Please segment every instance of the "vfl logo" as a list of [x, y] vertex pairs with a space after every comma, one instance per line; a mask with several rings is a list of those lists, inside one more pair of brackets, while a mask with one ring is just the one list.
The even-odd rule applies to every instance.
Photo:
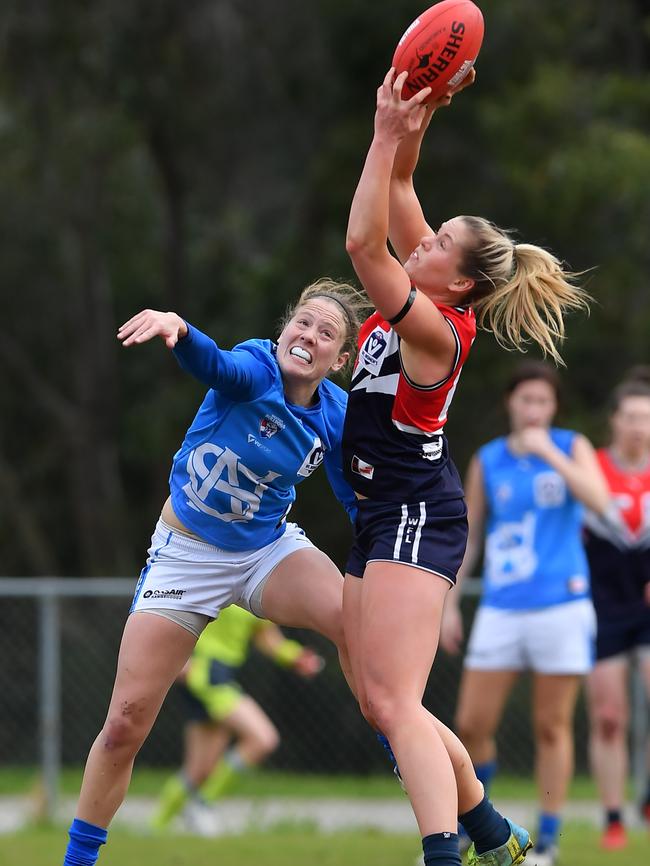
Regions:
[[[227, 522], [251, 520], [260, 508], [261, 499], [271, 482], [280, 474], [269, 470], [263, 478], [256, 474], [241, 462], [241, 457], [228, 448], [223, 448], [212, 443], [205, 443], [189, 453], [187, 463], [188, 481], [183, 488], [188, 500], [188, 504], [200, 512]], [[212, 500], [226, 505], [225, 510], [221, 511], [207, 504], [208, 499], [213, 492]], [[241, 486], [247, 482], [252, 489]]]
[[382, 330], [379, 329], [372, 333], [365, 343], [361, 351], [363, 365], [367, 368], [378, 368], [382, 357], [387, 347], [387, 342]]
[[325, 450], [319, 437], [315, 437], [312, 448], [306, 457], [297, 473], [299, 477], [309, 477], [320, 465], [324, 458], [324, 454]]
[[260, 420], [259, 429], [260, 433], [263, 438], [270, 438], [284, 428], [284, 423], [280, 419], [273, 415], [267, 414]]
[[371, 480], [374, 474], [374, 466], [362, 460], [355, 455], [354, 454], [351, 464], [352, 471], [361, 476]]

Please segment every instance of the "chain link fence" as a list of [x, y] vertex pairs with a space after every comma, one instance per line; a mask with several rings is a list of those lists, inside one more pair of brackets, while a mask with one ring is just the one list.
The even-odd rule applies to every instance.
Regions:
[[[135, 581], [125, 579], [24, 579], [0, 579], [0, 655], [5, 673], [0, 706], [0, 761], [2, 765], [42, 765], [50, 809], [54, 806], [59, 766], [82, 764], [103, 722], [112, 686], [119, 642]], [[341, 674], [333, 645], [312, 632], [287, 629], [286, 633], [314, 647], [328, 660], [324, 671], [312, 681], [304, 681], [253, 650], [241, 673], [242, 686], [263, 706], [278, 727], [283, 742], [267, 763], [271, 768], [294, 772], [365, 774], [386, 771], [386, 757], [359, 712]], [[517, 683], [498, 735], [500, 769], [505, 772], [531, 775], [533, 762], [528, 676]], [[181, 761], [183, 702], [173, 687], [153, 729], [138, 758], [138, 766], [177, 766]], [[426, 705], [447, 724], [452, 725], [462, 659], [439, 653], [426, 692]], [[587, 773], [587, 724], [584, 702], [581, 696], [575, 721], [576, 772]], [[470, 581], [462, 604], [467, 628], [477, 605], [478, 582]], [[635, 724], [643, 725], [643, 704]]]

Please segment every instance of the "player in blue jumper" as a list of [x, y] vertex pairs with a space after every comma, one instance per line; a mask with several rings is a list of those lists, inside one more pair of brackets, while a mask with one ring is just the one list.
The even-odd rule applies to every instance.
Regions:
[[[592, 666], [595, 619], [589, 595], [589, 572], [581, 537], [584, 504], [603, 514], [610, 500], [592, 445], [585, 437], [570, 430], [550, 427], [558, 406], [559, 381], [555, 370], [541, 362], [532, 361], [521, 364], [514, 372], [505, 393], [511, 433], [485, 444], [471, 460], [465, 486], [469, 523], [467, 551], [460, 574], [473, 574], [485, 538], [482, 600], [471, 632], [460, 689], [456, 728], [473, 761], [479, 777], [487, 787], [496, 767], [495, 734], [509, 693], [521, 671], [533, 671], [533, 723], [536, 745], [536, 770], [541, 812], [532, 863], [543, 866], [555, 861], [561, 814], [573, 768], [573, 716], [581, 679]], [[443, 647], [456, 651], [462, 634], [457, 590], [448, 597], [442, 640]]]
[[154, 533], [146, 566], [140, 576], [122, 639], [114, 688], [107, 718], [89, 754], [64, 866], [92, 866], [106, 837], [108, 825], [124, 798], [130, 781], [134, 758], [152, 727], [167, 692], [188, 659], [202, 630], [224, 608], [234, 603], [278, 624], [317, 630], [336, 644], [344, 673], [349, 676], [341, 613], [343, 577], [327, 555], [314, 547], [299, 527], [285, 520], [295, 497], [295, 485], [306, 479], [323, 463], [333, 490], [352, 516], [356, 500], [341, 471], [341, 442], [347, 394], [325, 377], [343, 368], [352, 355], [358, 329], [357, 310], [366, 303], [353, 287], [323, 279], [306, 288], [285, 320], [277, 345], [269, 340], [249, 340], [226, 352], [174, 313], [145, 310], [126, 322], [117, 333], [124, 346], [134, 346], [160, 336], [183, 368], [204, 383], [209, 389], [171, 465], [170, 491]]

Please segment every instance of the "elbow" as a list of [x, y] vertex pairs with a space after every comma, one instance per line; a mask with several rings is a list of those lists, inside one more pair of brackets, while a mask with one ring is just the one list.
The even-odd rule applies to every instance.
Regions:
[[346, 238], [346, 251], [350, 258], [353, 259], [361, 254], [367, 243], [363, 238], [348, 231]]
[[348, 231], [346, 238], [346, 251], [353, 262], [358, 262], [364, 260], [372, 259], [378, 256], [382, 249], [386, 249], [385, 243], [379, 243], [369, 238], [354, 234]]

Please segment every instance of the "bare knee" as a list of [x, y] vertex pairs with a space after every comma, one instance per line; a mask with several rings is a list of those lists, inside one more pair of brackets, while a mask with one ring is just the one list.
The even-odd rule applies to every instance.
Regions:
[[135, 754], [143, 743], [149, 730], [149, 723], [144, 721], [145, 711], [144, 707], [135, 702], [125, 701], [118, 709], [110, 713], [100, 735], [100, 742], [103, 750], [108, 752], [121, 751]]
[[569, 724], [566, 720], [550, 717], [548, 718], [538, 718], [535, 722], [535, 734], [537, 743], [542, 746], [553, 747], [564, 741], [570, 734]]
[[619, 710], [616, 707], [608, 706], [599, 709], [595, 714], [592, 720], [592, 731], [597, 738], [608, 742], [612, 742], [623, 738], [627, 731], [627, 720], [624, 713]]
[[246, 741], [241, 743], [241, 751], [246, 754], [247, 758], [250, 763], [255, 764], [262, 762], [280, 746], [280, 737], [278, 731], [272, 724], [264, 728], [261, 728], [246, 738]]
[[403, 698], [397, 698], [389, 693], [384, 687], [371, 686], [367, 688], [362, 708], [364, 716], [376, 729], [380, 731], [390, 740], [395, 730], [399, 727], [400, 723], [409, 712], [410, 708]]

